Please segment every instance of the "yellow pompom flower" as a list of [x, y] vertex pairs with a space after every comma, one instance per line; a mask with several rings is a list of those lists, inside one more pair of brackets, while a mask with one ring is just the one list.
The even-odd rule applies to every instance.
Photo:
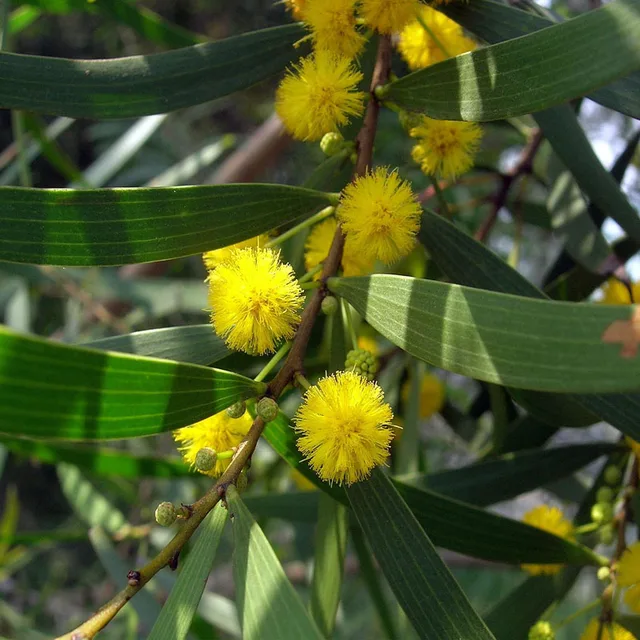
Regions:
[[276, 110], [288, 131], [297, 139], [307, 141], [319, 140], [327, 133], [332, 132], [349, 122], [349, 118], [360, 115], [364, 108], [364, 93], [356, 89], [363, 76], [351, 64], [349, 58], [338, 58], [327, 52], [320, 50], [315, 55], [303, 59], [300, 64], [294, 67], [294, 72], [288, 71], [277, 90], [276, 97]]
[[[428, 418], [441, 410], [445, 399], [445, 388], [439, 378], [433, 374], [429, 373], [423, 376], [420, 388], [419, 409], [419, 414], [420, 418]], [[403, 386], [402, 391], [402, 396], [405, 403], [408, 401], [411, 385], [408, 379]]]
[[257, 248], [265, 245], [269, 241], [269, 237], [266, 233], [258, 236], [218, 249], [203, 253], [203, 261], [207, 271], [212, 271], [220, 264], [228, 260], [231, 256], [234, 250], [248, 248]]
[[367, 259], [378, 259], [385, 263], [390, 264], [405, 256], [412, 250], [420, 224], [421, 208], [416, 200], [409, 184], [401, 179], [395, 171], [391, 172], [386, 168], [380, 167], [374, 171], [359, 177], [344, 189], [337, 212], [347, 239], [352, 243], [353, 249]]
[[400, 34], [398, 48], [410, 69], [417, 70], [429, 66], [447, 59], [475, 49], [476, 45], [473, 41], [465, 36], [461, 26], [443, 14], [430, 7], [423, 6], [419, 14], [419, 18], [407, 24]]
[[392, 435], [390, 424], [393, 417], [391, 407], [384, 402], [383, 392], [378, 385], [353, 372], [343, 371], [322, 379], [308, 390], [294, 418], [295, 429], [300, 435], [297, 441], [297, 446], [321, 479], [333, 483], [350, 485], [367, 477], [373, 468], [384, 463], [387, 458]]
[[[540, 505], [527, 512], [523, 518], [523, 522], [529, 525], [567, 539], [573, 539], [573, 524], [565, 518], [561, 510], [556, 507], [550, 507], [546, 505]], [[558, 573], [562, 568], [563, 564], [544, 564], [540, 565], [532, 564], [525, 564], [520, 567], [531, 575], [552, 575]]]
[[412, 149], [412, 158], [419, 164], [422, 171], [428, 175], [451, 179], [461, 175], [472, 168], [475, 155], [478, 149], [482, 135], [482, 130], [477, 124], [468, 122], [435, 120], [421, 115], [419, 124], [410, 130], [410, 136], [417, 139], [419, 143]]
[[636, 636], [620, 625], [614, 622], [610, 624], [603, 624], [601, 634], [600, 631], [600, 621], [596, 618], [592, 618], [580, 637], [580, 640], [636, 640]]
[[[621, 281], [616, 278], [609, 278], [601, 287], [603, 295], [598, 302], [603, 304], [622, 305], [632, 304], [632, 300], [628, 288]], [[633, 301], [636, 303], [640, 302], [640, 284], [635, 283], [631, 286], [633, 297]]]
[[[252, 424], [252, 419], [249, 413], [245, 412], [242, 417], [235, 419], [230, 418], [225, 410], [192, 425], [175, 430], [173, 436], [176, 442], [180, 445], [178, 448], [185, 462], [194, 467], [196, 455], [202, 448], [209, 447], [218, 452], [227, 451], [239, 445], [249, 430]], [[212, 470], [205, 472], [199, 471], [211, 477], [218, 477], [224, 472], [230, 463], [231, 458], [218, 460]]]
[[634, 612], [640, 613], [640, 542], [636, 542], [627, 548], [622, 555], [618, 564], [617, 571], [617, 582], [618, 586], [625, 588], [624, 601]]
[[364, 22], [369, 26], [381, 33], [389, 35], [400, 31], [408, 23], [414, 19], [420, 10], [421, 4], [419, 0], [361, 0], [359, 12]]
[[[328, 254], [337, 226], [336, 218], [329, 218], [314, 227], [307, 238], [305, 245], [305, 267], [308, 272], [324, 261]], [[373, 269], [374, 261], [365, 257], [355, 250], [352, 239], [346, 238], [341, 265], [345, 277], [369, 274]], [[314, 279], [319, 279], [321, 273], [317, 273]]]
[[378, 356], [380, 352], [380, 349], [377, 342], [374, 337], [366, 336], [358, 336], [357, 343], [357, 348], [365, 350], [375, 356]]
[[299, 21], [304, 19], [304, 13], [306, 2], [305, 0], [284, 0], [284, 4], [291, 14], [294, 19]]
[[280, 340], [293, 338], [300, 317], [298, 312], [303, 304], [304, 297], [291, 266], [280, 261], [278, 252], [268, 249], [255, 249], [249, 248], [234, 251], [229, 259], [216, 267], [209, 277], [209, 296], [212, 323], [217, 334], [222, 337], [230, 348], [253, 354], [262, 354], [273, 351]]
[[305, 0], [304, 18], [306, 25], [310, 30], [316, 51], [326, 51], [339, 57], [354, 58], [362, 49], [366, 40], [362, 34], [357, 31], [354, 11], [355, 7], [355, 0]]

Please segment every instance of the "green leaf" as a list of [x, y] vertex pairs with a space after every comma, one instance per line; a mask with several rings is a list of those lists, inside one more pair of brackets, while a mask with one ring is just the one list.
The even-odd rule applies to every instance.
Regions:
[[438, 282], [393, 275], [376, 275], [363, 278], [333, 278], [327, 283], [331, 291], [347, 299], [370, 324], [389, 340], [412, 355], [444, 369], [489, 382], [533, 390], [563, 392], [610, 392], [637, 389], [640, 384], [640, 366], [635, 359], [621, 357], [619, 344], [608, 344], [602, 341], [602, 333], [615, 321], [629, 321], [632, 310], [613, 306], [548, 301], [509, 295]]
[[336, 616], [340, 600], [347, 540], [348, 522], [348, 509], [323, 492], [319, 498], [319, 511], [315, 539], [315, 550], [309, 610], [322, 634], [328, 638], [332, 637], [334, 629]]
[[502, 456], [455, 469], [427, 475], [403, 476], [398, 480], [419, 488], [425, 488], [480, 507], [507, 500], [569, 475], [601, 456], [606, 455], [617, 448], [613, 444], [588, 444], [586, 445], [570, 445], [543, 450], [537, 449]]
[[208, 576], [212, 568], [215, 556], [227, 519], [228, 513], [222, 504], [218, 504], [200, 526], [198, 538], [181, 570], [177, 580], [153, 627], [149, 636], [149, 640], [181, 640], [186, 637], [204, 590]]
[[142, 331], [93, 341], [82, 346], [103, 350], [133, 354], [201, 365], [209, 365], [231, 354], [224, 342], [215, 333], [210, 324], [197, 325], [165, 328]]
[[13, 537], [16, 532], [20, 510], [20, 505], [17, 490], [15, 485], [10, 485], [6, 488], [2, 510], [0, 513], [0, 568], [6, 560], [6, 556], [11, 546]]
[[[552, 26], [554, 22], [542, 16], [520, 10], [508, 5], [490, 0], [476, 0], [472, 3], [452, 3], [438, 6], [438, 9], [480, 38], [490, 43], [496, 43], [515, 38]], [[635, 72], [589, 94], [589, 98], [603, 105], [635, 118], [640, 118], [640, 72]]]
[[634, 0], [615, 0], [602, 8], [583, 14], [576, 18], [521, 37], [458, 56], [410, 74], [388, 85], [385, 97], [402, 107], [423, 112], [433, 118], [447, 120], [490, 121], [532, 113], [575, 98], [640, 69], [640, 49], [636, 46], [640, 35], [640, 20]]
[[302, 51], [292, 45], [306, 33], [299, 23], [249, 33], [216, 42], [192, 46], [163, 53], [108, 60], [76, 60], [5, 53], [0, 53], [0, 107], [63, 115], [76, 118], [117, 119], [164, 113], [210, 101], [248, 87], [281, 71], [289, 62], [298, 58]]
[[231, 485], [227, 490], [226, 497], [231, 516], [234, 535], [234, 543], [233, 566], [237, 600], [244, 640], [320, 640], [323, 636], [307, 613], [302, 602], [285, 574], [283, 569], [266, 537], [242, 501], [235, 487]]
[[80, 190], [0, 188], [0, 261], [70, 266], [115, 265], [173, 259], [223, 247], [259, 234], [312, 213], [318, 208], [331, 203], [327, 194], [302, 188], [281, 185], [240, 184], [234, 185]]
[[64, 440], [104, 440], [147, 436], [189, 425], [224, 409], [236, 401], [259, 395], [266, 386], [230, 372], [174, 362], [72, 347], [37, 338], [15, 334], [0, 327], [0, 404], [4, 407], [0, 415], [0, 433], [13, 437]]
[[467, 598], [441, 559], [432, 543], [401, 497], [390, 482], [379, 469], [375, 469], [370, 479], [352, 485], [346, 489], [349, 501], [384, 574], [403, 609], [420, 638], [443, 640], [469, 640], [492, 639], [492, 635], [472, 608]]

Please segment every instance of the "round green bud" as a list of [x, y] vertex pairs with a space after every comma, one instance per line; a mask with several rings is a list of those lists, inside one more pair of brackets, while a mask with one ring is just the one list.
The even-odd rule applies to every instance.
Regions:
[[597, 490], [596, 497], [596, 502], [603, 503], [609, 503], [613, 502], [614, 498], [614, 493], [612, 489], [608, 486], [604, 486]]
[[238, 492], [242, 492], [247, 488], [248, 484], [248, 473], [244, 469], [239, 475], [236, 480], [235, 485], [238, 491]]
[[555, 634], [552, 627], [550, 623], [546, 621], [539, 621], [529, 629], [528, 640], [555, 640]]
[[612, 486], [616, 486], [620, 483], [622, 475], [620, 470], [616, 465], [611, 465], [605, 468], [604, 475], [604, 479], [606, 483]]
[[215, 450], [209, 447], [203, 447], [196, 454], [194, 462], [196, 469], [202, 472], [206, 472], [210, 471], [215, 467], [217, 460], [217, 454]]
[[323, 136], [320, 143], [320, 147], [323, 153], [328, 156], [333, 156], [340, 152], [344, 147], [344, 138], [339, 132], [329, 132]]
[[613, 506], [609, 503], [598, 502], [592, 506], [591, 511], [591, 517], [592, 521], [598, 524], [602, 524], [610, 522], [613, 518]]
[[338, 303], [337, 299], [333, 296], [326, 296], [322, 301], [321, 305], [321, 309], [324, 314], [328, 316], [335, 314], [338, 309]]
[[155, 511], [155, 520], [160, 526], [167, 527], [171, 526], [176, 521], [177, 515], [177, 511], [174, 505], [170, 502], [161, 502], [157, 507]]
[[279, 409], [276, 401], [268, 397], [262, 397], [256, 405], [256, 414], [266, 423], [271, 422], [277, 418]]
[[417, 113], [403, 111], [399, 113], [399, 120], [402, 127], [408, 132], [415, 127], [419, 126], [421, 119], [421, 115]]
[[598, 569], [597, 574], [597, 578], [601, 581], [605, 581], [609, 579], [610, 575], [610, 568], [607, 566], [603, 566]]
[[378, 369], [378, 364], [374, 355], [370, 352], [364, 349], [353, 349], [347, 353], [345, 364], [345, 369], [354, 371], [368, 380], [372, 382]]
[[599, 529], [598, 534], [600, 543], [605, 545], [609, 545], [613, 543], [615, 538], [615, 527], [611, 524], [606, 524]]
[[246, 403], [243, 401], [239, 401], [228, 407], [226, 411], [228, 416], [233, 419], [237, 419], [242, 417], [246, 410]]

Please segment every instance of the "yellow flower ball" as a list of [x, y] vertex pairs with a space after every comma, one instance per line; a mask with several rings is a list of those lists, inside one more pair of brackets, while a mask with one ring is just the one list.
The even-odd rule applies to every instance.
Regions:
[[[252, 425], [252, 419], [248, 412], [238, 419], [229, 418], [225, 410], [190, 426], [184, 427], [174, 431], [172, 436], [179, 445], [179, 450], [186, 463], [195, 468], [196, 453], [207, 446], [219, 453], [233, 448], [240, 444]], [[222, 460], [218, 459], [213, 468], [207, 472], [199, 471], [205, 475], [212, 477], [218, 477], [226, 470], [232, 458]]]
[[476, 45], [473, 41], [465, 36], [461, 26], [443, 14], [430, 7], [423, 6], [419, 14], [419, 18], [407, 24], [400, 34], [398, 48], [407, 65], [413, 70], [424, 68], [447, 59], [475, 49]]
[[640, 302], [640, 284], [636, 283], [632, 284], [633, 301], [632, 301], [628, 287], [619, 280], [615, 278], [609, 278], [601, 287], [603, 296], [598, 302], [603, 304], [622, 305], [630, 304], [633, 302]]
[[408, 23], [413, 20], [420, 10], [421, 4], [419, 0], [361, 0], [359, 12], [363, 20], [367, 25], [381, 33], [389, 35], [400, 31]]
[[264, 234], [218, 249], [203, 253], [203, 260], [205, 267], [209, 272], [213, 270], [220, 264], [228, 260], [236, 249], [253, 248], [258, 248], [265, 245], [269, 240], [269, 235]]
[[362, 114], [364, 107], [364, 93], [356, 89], [363, 75], [354, 68], [348, 58], [339, 58], [324, 50], [317, 50], [314, 56], [304, 58], [292, 71], [288, 71], [276, 93], [276, 110], [290, 134], [297, 139], [305, 141], [320, 140], [326, 133], [331, 132], [348, 123], [350, 118]]
[[[420, 388], [419, 413], [420, 418], [427, 418], [440, 411], [444, 403], [445, 397], [445, 387], [437, 376], [431, 374], [427, 374], [423, 377]], [[403, 386], [402, 391], [402, 396], [405, 403], [408, 402], [411, 385], [411, 383], [408, 379]]]
[[592, 618], [580, 637], [580, 640], [636, 640], [636, 636], [620, 625], [614, 622], [610, 624], [606, 624], [602, 626], [602, 630], [600, 633], [600, 621], [596, 618]]
[[[573, 539], [573, 524], [565, 518], [561, 510], [556, 507], [550, 507], [546, 505], [541, 505], [534, 508], [525, 514], [522, 521], [529, 525], [556, 535], [563, 538]], [[531, 575], [552, 575], [558, 573], [562, 568], [563, 564], [544, 564], [540, 565], [532, 564], [525, 564], [520, 567]]]
[[358, 178], [344, 189], [337, 212], [347, 239], [362, 257], [369, 260], [378, 259], [387, 264], [391, 264], [409, 253], [415, 244], [415, 237], [419, 229], [422, 210], [415, 198], [409, 184], [401, 179], [395, 171], [391, 172], [386, 168], [381, 167], [368, 174]]
[[384, 402], [383, 392], [378, 385], [353, 372], [344, 371], [322, 379], [308, 390], [294, 418], [295, 429], [300, 435], [297, 441], [298, 448], [321, 479], [333, 483], [350, 485], [367, 477], [373, 468], [386, 462], [392, 435], [390, 425], [393, 415], [391, 407]]
[[426, 116], [421, 116], [419, 124], [410, 130], [410, 136], [417, 139], [419, 143], [412, 149], [412, 156], [425, 174], [450, 179], [457, 177], [468, 171], [473, 167], [474, 157], [479, 147], [482, 134], [482, 129], [475, 123], [456, 121], [444, 121], [431, 119]]
[[355, 0], [306, 0], [304, 14], [305, 25], [310, 29], [316, 52], [322, 50], [337, 56], [351, 59], [355, 57], [362, 49], [366, 41], [363, 35], [356, 30]]
[[372, 354], [377, 357], [380, 353], [380, 349], [377, 342], [374, 337], [362, 335], [358, 337], [357, 342], [357, 347], [364, 350], [368, 351]]
[[[313, 227], [307, 239], [305, 245], [305, 267], [308, 272], [323, 262], [328, 255], [337, 226], [336, 218], [330, 218]], [[374, 261], [366, 258], [355, 249], [352, 239], [346, 238], [341, 264], [344, 277], [355, 276], [368, 274], [373, 270]], [[317, 273], [314, 279], [319, 279], [321, 274]]]
[[636, 542], [627, 548], [621, 556], [617, 569], [617, 584], [625, 589], [624, 601], [635, 613], [640, 613], [640, 542]]
[[229, 259], [216, 267], [209, 277], [209, 299], [212, 323], [216, 332], [232, 349], [254, 354], [273, 352], [280, 341], [292, 338], [300, 318], [299, 311], [305, 298], [291, 266], [280, 261], [278, 252], [268, 249], [249, 249], [234, 250]]

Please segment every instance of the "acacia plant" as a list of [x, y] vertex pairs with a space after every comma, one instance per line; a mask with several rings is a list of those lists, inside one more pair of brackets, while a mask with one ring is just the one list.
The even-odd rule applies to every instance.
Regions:
[[[0, 327], [0, 441], [13, 456], [56, 464], [61, 487], [91, 530], [87, 535], [107, 567], [124, 565], [113, 544], [143, 544], [117, 575], [120, 591], [61, 638], [91, 639], [144, 596], [151, 599], [151, 624], [137, 633], [153, 638], [210, 637], [197, 611], [226, 526], [232, 530], [235, 605], [243, 639], [271, 640], [333, 637], [347, 554], [354, 552], [380, 619], [375, 632], [389, 638], [551, 640], [578, 617], [583, 640], [633, 638], [640, 610], [640, 543], [632, 541], [637, 478], [640, 319], [625, 264], [640, 248], [640, 219], [619, 185], [636, 149], [638, 133], [630, 138], [610, 173], [601, 165], [577, 118], [586, 98], [631, 120], [640, 116], [640, 4], [635, 0], [615, 0], [563, 18], [528, 1], [513, 6], [496, 0], [423, 4], [418, 0], [285, 0], [287, 24], [207, 42], [126, 0], [98, 0], [82, 9], [116, 18], [173, 51], [111, 59], [75, 60], [10, 53], [7, 37], [25, 27], [25, 6], [10, 13], [5, 0], [0, 68], [0, 106], [13, 112], [18, 186], [0, 186], [0, 274], [38, 274], [87, 307], [115, 334], [88, 344], [64, 344], [54, 330], [43, 328], [39, 337]], [[99, 188], [95, 171], [74, 170], [36, 114], [95, 120], [141, 119], [209, 103], [275, 76], [274, 117], [222, 165], [215, 184], [181, 186], [180, 174], [165, 186]], [[193, 265], [188, 256], [202, 256], [207, 283], [196, 303], [211, 316], [207, 325], [164, 320], [165, 327], [130, 332], [121, 308], [94, 300], [80, 269], [98, 266], [125, 279], [125, 265]], [[115, 524], [96, 513], [104, 495], [77, 504], [90, 479], [189, 476], [201, 479], [197, 500], [154, 502], [154, 525], [129, 525], [117, 509]], [[254, 515], [309, 519], [317, 523], [309, 601], [291, 582]], [[511, 565], [531, 575], [480, 615], [434, 545], [482, 560]], [[560, 500], [535, 506], [519, 521], [486, 508], [567, 477], [603, 456], [606, 464], [584, 484], [555, 485]], [[276, 162], [286, 136], [297, 141], [299, 153], [323, 160], [295, 185], [250, 182], [262, 165]], [[31, 187], [25, 128], [50, 160], [72, 177], [69, 189]], [[438, 473], [430, 434], [435, 424], [455, 435], [471, 461]], [[547, 447], [552, 434], [603, 421], [619, 432], [618, 441]], [[599, 578], [597, 598], [566, 618], [556, 612], [580, 573]], [[105, 442], [157, 437], [168, 431], [181, 458], [136, 454]], [[285, 492], [257, 461], [262, 440], [276, 453], [274, 470], [289, 467], [308, 492]], [[561, 249], [545, 260], [543, 274], [524, 277], [533, 236]], [[15, 499], [7, 492], [0, 563], [22, 548], [8, 512]], [[162, 608], [149, 592], [172, 569], [177, 577]], [[601, 230], [607, 217], [617, 221], [625, 236], [612, 245]], [[162, 525], [172, 532], [155, 551], [152, 533]], [[517, 151], [505, 165], [507, 146]], [[600, 304], [590, 296], [601, 286]]]

